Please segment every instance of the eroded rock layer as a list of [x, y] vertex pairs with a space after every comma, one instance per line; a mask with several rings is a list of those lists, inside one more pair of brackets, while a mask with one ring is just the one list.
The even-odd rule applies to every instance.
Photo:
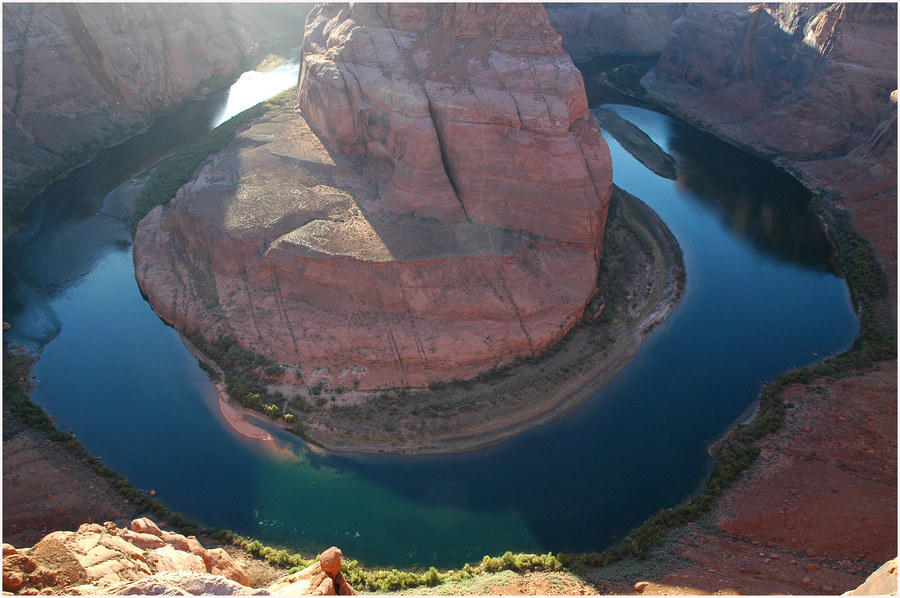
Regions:
[[897, 246], [896, 226], [897, 128], [897, 6], [889, 3], [854, 4], [744, 3], [690, 5], [675, 23], [659, 63], [640, 81], [650, 94], [677, 112], [689, 116], [728, 138], [758, 149], [795, 173], [811, 189], [836, 192], [842, 205], [851, 212], [854, 225], [874, 246], [896, 294]]
[[468, 377], [521, 356], [536, 355], [560, 339], [576, 322], [593, 293], [611, 184], [611, 163], [595, 119], [589, 114], [582, 81], [540, 5], [328, 5], [316, 7], [307, 21], [299, 96], [300, 115], [290, 109], [268, 115], [240, 134], [231, 146], [208, 162], [168, 206], [154, 210], [139, 226], [135, 241], [136, 275], [155, 310], [174, 326], [200, 331], [209, 339], [228, 334], [245, 347], [339, 387], [378, 388]]
[[304, 570], [278, 578], [266, 588], [251, 588], [249, 576], [224, 548], [207, 549], [193, 536], [186, 536], [165, 530], [146, 517], [132, 520], [130, 528], [119, 528], [113, 521], [102, 524], [83, 524], [75, 531], [55, 531], [45, 536], [32, 547], [18, 549], [7, 543], [3, 543], [3, 594], [38, 595], [286, 595], [357, 595], [356, 591], [347, 583], [342, 573], [342, 552], [336, 547], [329, 548]]

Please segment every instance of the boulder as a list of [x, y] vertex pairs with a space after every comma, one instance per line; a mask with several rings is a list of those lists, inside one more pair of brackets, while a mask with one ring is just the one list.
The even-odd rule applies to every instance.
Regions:
[[[76, 532], [62, 531], [48, 534], [30, 549], [12, 552], [3, 557], [4, 584], [36, 591], [54, 589], [91, 588], [87, 593], [105, 593], [111, 588], [138, 581], [164, 571], [201, 574], [215, 574], [217, 578], [241, 585], [249, 584], [247, 574], [221, 549], [207, 551], [195, 537], [161, 531], [155, 523], [146, 518], [133, 521], [130, 529], [120, 529], [114, 523], [81, 525]], [[146, 589], [153, 587], [152, 583], [133, 587]]]
[[345, 580], [341, 571], [341, 563], [342, 553], [337, 547], [331, 547], [321, 554], [317, 562], [294, 574], [281, 578], [267, 588], [272, 595], [356, 595], [357, 593]]
[[158, 526], [153, 521], [145, 517], [133, 520], [130, 525], [130, 530], [138, 533], [151, 534], [158, 537], [162, 537], [162, 532]]
[[206, 551], [209, 557], [209, 567], [208, 569], [211, 574], [219, 575], [245, 586], [249, 586], [249, 579], [247, 573], [238, 565], [234, 561], [228, 553], [222, 548], [217, 548]]
[[331, 547], [320, 555], [318, 559], [323, 571], [330, 577], [334, 578], [337, 574], [341, 573], [341, 565], [342, 553], [337, 547]]
[[217, 575], [202, 573], [179, 571], [164, 571], [134, 582], [130, 582], [111, 587], [107, 593], [118, 595], [146, 595], [150, 596], [171, 595], [222, 595], [229, 596], [252, 595], [270, 595], [265, 589], [253, 589]]

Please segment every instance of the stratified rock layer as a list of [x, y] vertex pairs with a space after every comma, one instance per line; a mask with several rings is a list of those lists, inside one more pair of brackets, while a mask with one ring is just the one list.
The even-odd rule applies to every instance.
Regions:
[[322, 378], [335, 387], [369, 389], [471, 377], [483, 370], [541, 352], [561, 338], [579, 318], [593, 293], [611, 184], [611, 163], [595, 119], [589, 113], [582, 81], [540, 5], [356, 5], [319, 5], [308, 17], [299, 95], [302, 116], [289, 110], [269, 114], [240, 134], [231, 146], [208, 162], [168, 206], [154, 210], [142, 221], [135, 239], [136, 276], [156, 312], [177, 327], [200, 331], [209, 339], [229, 334], [247, 348], [299, 369], [309, 383]]
[[892, 294], [896, 296], [897, 245], [896, 229], [897, 117], [897, 6], [889, 3], [855, 4], [689, 4], [683, 17], [675, 23], [658, 65], [641, 80], [648, 92], [678, 113], [685, 114], [720, 134], [764, 152], [797, 175], [805, 185], [817, 190], [838, 192], [843, 206], [851, 212], [854, 226], [871, 241], [892, 281]]
[[686, 5], [681, 3], [615, 2], [553, 3], [545, 5], [553, 27], [563, 36], [563, 46], [576, 61], [603, 54], [624, 55], [644, 55], [660, 53], [664, 48], [674, 21], [684, 13]]

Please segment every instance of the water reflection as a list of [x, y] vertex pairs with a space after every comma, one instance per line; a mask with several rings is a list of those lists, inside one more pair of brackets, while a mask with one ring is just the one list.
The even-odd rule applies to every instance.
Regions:
[[715, 208], [726, 227], [735, 234], [745, 238], [757, 248], [781, 260], [834, 273], [833, 250], [826, 236], [821, 222], [809, 209], [811, 194], [789, 175], [700, 131], [676, 124], [673, 128], [670, 144], [672, 151], [680, 156], [678, 183], [690, 190], [697, 199]]
[[[686, 197], [710, 207], [727, 229], [759, 250], [781, 261], [834, 274], [833, 250], [821, 222], [809, 208], [811, 194], [791, 176], [767, 163], [683, 122], [658, 115], [659, 118], [639, 118], [641, 126], [678, 160], [678, 185], [689, 192]], [[636, 120], [638, 108], [614, 105], [608, 107], [626, 119]]]
[[35, 371], [41, 382], [34, 396], [64, 427], [71, 426], [89, 449], [141, 488], [154, 488], [167, 507], [197, 521], [313, 553], [333, 543], [365, 563], [389, 567], [416, 564], [452, 567], [507, 550], [532, 552], [603, 549], [661, 507], [682, 501], [704, 476], [708, 443], [753, 402], [761, 381], [794, 364], [813, 362], [812, 351], [845, 349], [857, 331], [845, 286], [832, 276], [768, 259], [767, 254], [793, 253], [781, 250], [778, 234], [797, 238], [786, 245], [810, 244], [806, 233], [793, 231], [794, 217], [780, 213], [785, 195], [754, 179], [778, 180], [772, 169], [743, 176], [744, 155], [719, 165], [720, 147], [693, 140], [690, 130], [652, 113], [637, 124], [680, 161], [687, 174], [680, 188], [645, 171], [620, 151], [613, 151], [617, 183], [653, 203], [682, 242], [688, 262], [688, 290], [681, 306], [646, 342], [640, 354], [602, 393], [567, 417], [488, 450], [463, 455], [407, 458], [374, 455], [365, 459], [308, 453], [274, 427], [269, 431], [287, 458], [274, 459], [255, 443], [238, 440], [220, 423], [211, 385], [176, 333], [157, 318], [136, 288], [125, 227], [115, 217], [141, 182], [131, 178], [207, 125], [222, 107], [214, 102], [177, 114], [131, 145], [124, 144], [73, 175], [36, 205], [32, 228], [4, 247], [4, 277], [5, 317], [14, 317], [12, 333], [48, 342]]
[[173, 150], [206, 130], [212, 114], [220, 110], [225, 93], [219, 93], [201, 101], [191, 103], [157, 120], [152, 129], [116, 146], [102, 151], [88, 164], [80, 168], [36, 198], [23, 214], [24, 225], [19, 233], [3, 243], [3, 318], [14, 326], [5, 338], [33, 349], [44, 346], [59, 334], [61, 323], [52, 305], [53, 301], [90, 273], [108, 252], [130, 248], [131, 238], [120, 219], [126, 204], [140, 189], [132, 184], [132, 174], [145, 170]]

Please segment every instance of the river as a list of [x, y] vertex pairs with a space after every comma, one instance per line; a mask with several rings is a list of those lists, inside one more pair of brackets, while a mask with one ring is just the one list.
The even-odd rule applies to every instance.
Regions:
[[[849, 348], [859, 328], [845, 283], [833, 270], [830, 245], [808, 205], [809, 193], [784, 173], [674, 119], [646, 109], [620, 104], [605, 105], [642, 129], [677, 160], [679, 174], [675, 182], [652, 175], [608, 136], [617, 184], [647, 202], [663, 218], [683, 246], [688, 286], [680, 306], [645, 342], [639, 355], [608, 385], [570, 415], [489, 449], [459, 455], [417, 457], [314, 454], [296, 439], [272, 427], [280, 451], [276, 454], [234, 434], [221, 419], [213, 388], [176, 333], [153, 313], [134, 281], [130, 235], [119, 217], [121, 210], [138, 192], [149, 165], [221, 119], [233, 97], [223, 93], [182, 107], [158, 121], [146, 133], [106, 151], [42, 195], [27, 213], [27, 226], [4, 244], [4, 319], [13, 325], [5, 338], [40, 351], [33, 400], [47, 408], [61, 428], [73, 430], [88, 448], [142, 489], [153, 489], [168, 508], [196, 521], [313, 554], [332, 544], [368, 566], [456, 566], [503, 552], [591, 551], [604, 549], [661, 508], [682, 502], [702, 483], [709, 469], [708, 445], [752, 406], [763, 382], [792, 366], [810, 364]], [[257, 75], [252, 75], [249, 88], [264, 89]]]

